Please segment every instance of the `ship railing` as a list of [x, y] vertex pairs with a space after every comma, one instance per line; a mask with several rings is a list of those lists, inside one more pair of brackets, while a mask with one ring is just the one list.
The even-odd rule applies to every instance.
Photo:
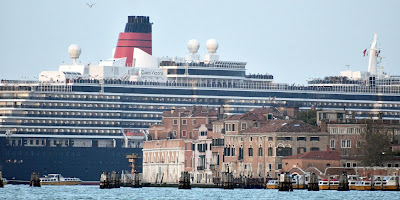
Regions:
[[[132, 85], [155, 86], [177, 87], [200, 88], [210, 88], [221, 89], [219, 88], [250, 90], [271, 90], [295, 92], [333, 92], [371, 93], [400, 94], [400, 85], [389, 86], [385, 85], [372, 86], [364, 85], [334, 85], [306, 86], [283, 84], [256, 82], [239, 82], [241, 83], [226, 81], [217, 81], [205, 83], [178, 81], [180, 82], [150, 82], [146, 81], [142, 82], [113, 79], [104, 79], [102, 85]], [[30, 91], [28, 90], [44, 92], [71, 92], [72, 90], [73, 84], [66, 84], [43, 82], [30, 82], [33, 83], [37, 83], [37, 85], [27, 85], [27, 87], [18, 84], [17, 80], [13, 86], [9, 84], [0, 86], [0, 91], [8, 91], [13, 90], [20, 91]], [[94, 79], [77, 79], [72, 82], [78, 84], [87, 84], [91, 85], [94, 84], [99, 85], [101, 81]]]
[[[125, 81], [114, 79], [106, 79], [103, 84], [118, 85], [132, 85], [155, 86], [180, 87], [199, 88], [226, 88], [250, 90], [271, 90], [294, 91], [300, 92], [304, 91], [327, 92], [342, 92], [365, 93], [393, 93], [397, 94], [400, 93], [400, 86], [372, 86], [362, 85], [364, 86], [353, 85], [347, 86], [349, 85], [319, 86], [306, 86], [283, 84], [276, 84], [257, 82], [250, 83], [244, 82], [240, 83], [236, 83], [224, 82], [226, 83], [219, 82], [203, 83], [183, 82], [185, 81], [177, 82], [147, 82]], [[74, 80], [74, 83], [98, 84], [98, 80]]]

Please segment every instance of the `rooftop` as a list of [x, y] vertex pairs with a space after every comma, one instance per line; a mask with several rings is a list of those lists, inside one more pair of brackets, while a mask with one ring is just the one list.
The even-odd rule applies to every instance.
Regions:
[[309, 151], [311, 152], [307, 152], [299, 154], [288, 156], [284, 157], [284, 159], [307, 159], [326, 160], [340, 160], [340, 152], [334, 151]]
[[213, 117], [218, 117], [218, 110], [214, 109], [216, 108], [198, 107], [193, 107], [191, 108], [180, 108], [169, 111], [164, 111], [162, 115], [164, 117], [178, 117], [180, 112], [180, 117], [206, 117], [204, 116]]
[[321, 130], [318, 126], [314, 126], [303, 122], [304, 121], [296, 120], [268, 120], [259, 127], [255, 127], [242, 131], [245, 133], [258, 133], [279, 132], [320, 132]]

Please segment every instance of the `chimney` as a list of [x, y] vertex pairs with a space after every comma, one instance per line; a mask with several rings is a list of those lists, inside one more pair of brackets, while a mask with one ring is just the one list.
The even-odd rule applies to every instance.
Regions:
[[320, 124], [321, 132], [328, 132], [327, 129], [327, 124], [325, 120], [321, 120], [321, 126]]

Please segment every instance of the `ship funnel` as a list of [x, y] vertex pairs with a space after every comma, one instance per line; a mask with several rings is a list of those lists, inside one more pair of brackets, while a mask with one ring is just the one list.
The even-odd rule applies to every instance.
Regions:
[[114, 58], [122, 58], [126, 57], [126, 66], [133, 66], [134, 48], [138, 48], [142, 50], [151, 55], [152, 53], [152, 23], [150, 23], [149, 17], [145, 16], [128, 16], [128, 21], [126, 24], [124, 32], [119, 34], [119, 38], [117, 44], [114, 55]]

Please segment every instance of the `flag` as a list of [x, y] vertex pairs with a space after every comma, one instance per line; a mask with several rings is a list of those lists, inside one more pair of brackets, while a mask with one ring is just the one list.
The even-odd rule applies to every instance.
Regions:
[[363, 52], [364, 58], [366, 56], [367, 50], [366, 48]]

